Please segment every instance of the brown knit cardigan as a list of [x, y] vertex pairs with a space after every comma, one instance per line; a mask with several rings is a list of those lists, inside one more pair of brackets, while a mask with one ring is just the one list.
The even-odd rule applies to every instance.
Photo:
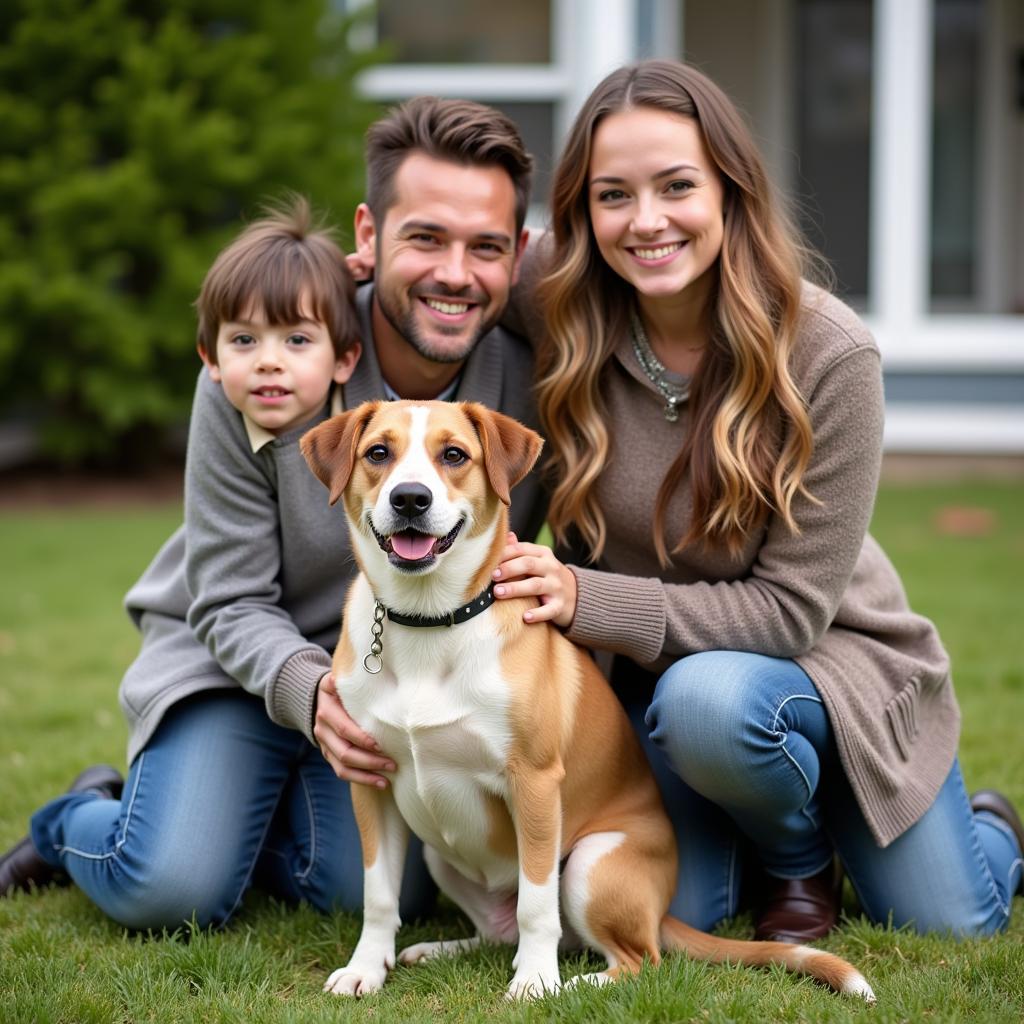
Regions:
[[[736, 559], [695, 545], [674, 556], [669, 570], [659, 567], [652, 540], [653, 511], [658, 487], [690, 427], [686, 410], [675, 424], [664, 420], [662, 399], [637, 363], [629, 337], [623, 337], [605, 373], [604, 386], [608, 422], [614, 425], [611, 455], [596, 488], [607, 523], [609, 541], [597, 567], [572, 567], [578, 582], [578, 606], [567, 635], [582, 645], [622, 654], [657, 672], [685, 655], [706, 650], [737, 650], [795, 659], [811, 677], [827, 708], [845, 770], [876, 841], [884, 847], [914, 823], [930, 805], [951, 768], [958, 740], [959, 718], [947, 657], [933, 624], [910, 611], [899, 577], [878, 544], [867, 534], [880, 468], [884, 409], [879, 352], [868, 331], [851, 310], [830, 294], [807, 284], [804, 291], [801, 329], [790, 369], [809, 407], [815, 448], [804, 482], [820, 506], [798, 497], [792, 510], [801, 531], [797, 536], [773, 516]], [[670, 546], [685, 533], [691, 512], [691, 491], [685, 480], [671, 501], [667, 518]]]

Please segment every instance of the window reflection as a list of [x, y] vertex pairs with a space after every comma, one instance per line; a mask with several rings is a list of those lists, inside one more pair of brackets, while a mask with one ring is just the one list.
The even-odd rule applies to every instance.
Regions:
[[982, 5], [974, 0], [937, 0], [935, 7], [935, 42], [933, 76], [931, 291], [933, 299], [969, 299], [974, 295], [977, 269], [978, 145], [979, 81]]
[[517, 124], [527, 150], [534, 157], [534, 169], [531, 200], [533, 207], [538, 209], [540, 216], [531, 218], [539, 223], [544, 223], [544, 210], [548, 204], [551, 172], [553, 159], [552, 142], [554, 135], [554, 104], [550, 102], [527, 102], [489, 101], [491, 105], [502, 111]]
[[861, 305], [868, 293], [868, 253], [869, 237], [872, 27], [872, 0], [801, 0], [797, 10], [797, 70], [796, 119], [801, 226], [812, 245], [824, 254], [835, 271], [839, 293]]
[[481, 3], [477, 0], [424, 0], [412, 4], [408, 0], [377, 0], [378, 39], [393, 48], [393, 60], [400, 63], [545, 63], [551, 60], [551, 0], [518, 0], [514, 3]]

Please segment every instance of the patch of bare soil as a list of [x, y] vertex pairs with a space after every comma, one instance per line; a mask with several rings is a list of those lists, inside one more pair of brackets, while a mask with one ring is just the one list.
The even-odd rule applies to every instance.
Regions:
[[98, 506], [105, 507], [135, 504], [159, 504], [183, 500], [183, 464], [169, 463], [133, 473], [120, 473], [96, 471], [64, 471], [52, 468], [24, 467], [0, 473], [0, 509], [26, 509], [36, 507]]
[[886, 452], [882, 466], [882, 478], [884, 482], [914, 484], [921, 483], [975, 481], [1024, 481], [1024, 455], [979, 455], [924, 453], [902, 453]]
[[933, 526], [940, 535], [966, 537], [987, 536], [993, 533], [998, 524], [996, 515], [991, 509], [980, 507], [956, 506], [946, 506], [939, 510], [933, 518]]

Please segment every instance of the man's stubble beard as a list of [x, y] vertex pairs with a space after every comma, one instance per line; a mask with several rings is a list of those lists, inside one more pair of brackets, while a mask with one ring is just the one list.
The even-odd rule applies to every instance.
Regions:
[[409, 310], [404, 317], [394, 316], [387, 303], [383, 301], [379, 304], [382, 312], [400, 337], [425, 359], [439, 363], [458, 363], [467, 358], [478, 340], [478, 335], [474, 334], [468, 341], [464, 350], [444, 349], [440, 350], [430, 341], [422, 337], [413, 311]]
[[[468, 357], [482, 337], [497, 324], [500, 313], [485, 321], [471, 334], [457, 351], [447, 348], [439, 350], [431, 340], [423, 337], [416, 316], [415, 304], [419, 301], [412, 293], [408, 295], [409, 306], [404, 312], [396, 307], [387, 291], [378, 284], [375, 297], [381, 312], [401, 338], [425, 359], [439, 363], [461, 363]], [[443, 325], [438, 325], [437, 330], [440, 335], [458, 336], [462, 329], [454, 327], [447, 330]], [[452, 296], [453, 301], [458, 301], [458, 296]]]

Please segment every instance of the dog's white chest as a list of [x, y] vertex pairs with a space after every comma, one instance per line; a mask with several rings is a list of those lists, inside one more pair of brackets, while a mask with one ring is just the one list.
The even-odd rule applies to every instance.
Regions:
[[404, 629], [386, 623], [383, 638], [383, 670], [375, 677], [358, 667], [352, 678], [339, 681], [343, 701], [350, 714], [373, 736], [398, 767], [391, 782], [397, 806], [414, 832], [463, 873], [493, 889], [514, 887], [517, 876], [516, 859], [493, 848], [493, 803], [507, 797], [506, 768], [512, 739], [509, 724], [509, 687], [502, 675], [499, 644], [486, 614], [454, 628]]

